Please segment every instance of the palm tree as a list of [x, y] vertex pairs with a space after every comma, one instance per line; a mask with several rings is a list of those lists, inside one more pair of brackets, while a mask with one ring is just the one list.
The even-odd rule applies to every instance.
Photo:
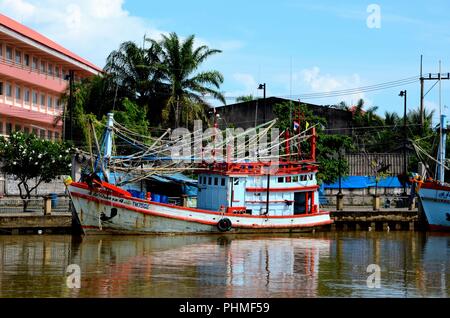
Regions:
[[188, 118], [188, 114], [180, 115], [189, 111], [194, 103], [202, 106], [195, 108], [200, 111], [210, 105], [205, 98], [206, 93], [225, 104], [225, 100], [223, 94], [217, 90], [223, 82], [223, 75], [216, 70], [196, 72], [202, 64], [209, 56], [222, 52], [219, 50], [211, 49], [204, 45], [194, 48], [194, 35], [187, 37], [184, 41], [180, 41], [176, 33], [170, 33], [168, 36], [164, 35], [161, 41], [149, 40], [161, 56], [161, 68], [164, 82], [170, 86], [170, 95], [168, 99], [162, 115], [165, 120], [172, 119], [178, 128], [180, 121], [180, 117]]
[[400, 119], [397, 113], [393, 112], [390, 112], [386, 111], [384, 121], [386, 126], [394, 126], [400, 123]]
[[246, 102], [253, 101], [255, 99], [253, 95], [251, 93], [250, 95], [246, 95], [240, 96], [236, 98], [236, 103], [241, 102]]
[[[108, 56], [105, 71], [111, 76], [115, 91], [114, 95], [118, 96], [122, 99], [126, 97], [130, 100], [135, 102], [142, 107], [146, 108], [150, 117], [155, 123], [160, 122], [160, 117], [161, 107], [157, 107], [167, 98], [169, 94], [168, 86], [162, 82], [163, 72], [160, 59], [161, 53], [159, 45], [152, 45], [148, 48], [140, 47], [134, 42], [129, 41], [121, 44], [118, 50], [114, 51]], [[148, 109], [151, 103], [155, 109]]]

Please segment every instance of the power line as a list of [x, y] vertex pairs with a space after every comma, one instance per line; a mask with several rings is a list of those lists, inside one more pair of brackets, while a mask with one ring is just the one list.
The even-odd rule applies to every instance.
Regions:
[[[416, 82], [421, 78], [418, 76], [413, 76], [411, 77], [405, 78], [393, 81], [391, 81], [365, 86], [340, 90], [329, 91], [327, 92], [305, 93], [285, 95], [273, 96], [275, 97], [288, 98], [292, 98], [309, 99], [334, 97], [343, 96], [375, 91], [388, 89], [411, 84]], [[235, 99], [239, 96], [224, 96], [225, 99]], [[205, 95], [204, 98], [215, 98], [209, 95]]]

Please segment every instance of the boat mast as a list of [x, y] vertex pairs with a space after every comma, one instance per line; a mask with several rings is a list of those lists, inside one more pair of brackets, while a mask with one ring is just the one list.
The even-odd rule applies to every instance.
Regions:
[[440, 183], [444, 183], [445, 175], [445, 170], [444, 165], [445, 161], [446, 145], [446, 115], [441, 115], [440, 122], [440, 144], [439, 148], [438, 167], [438, 179]]
[[113, 113], [108, 113], [107, 116], [107, 123], [105, 135], [105, 139], [104, 156], [103, 156], [105, 164], [105, 172], [107, 180], [110, 179], [109, 176], [110, 172], [109, 167], [109, 162], [111, 158], [112, 154], [113, 134]]
[[440, 121], [439, 132], [440, 140], [438, 160], [438, 176], [437, 176], [440, 183], [444, 183], [445, 181], [445, 171], [444, 167], [446, 147], [446, 134], [445, 130], [446, 126], [445, 121], [446, 116], [442, 114], [441, 97], [441, 61], [439, 61], [439, 74], [438, 78], [439, 84], [439, 105]]

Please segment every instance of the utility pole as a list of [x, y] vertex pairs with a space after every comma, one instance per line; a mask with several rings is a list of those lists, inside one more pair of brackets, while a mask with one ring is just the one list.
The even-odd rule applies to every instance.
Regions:
[[70, 70], [69, 72], [70, 80], [70, 120], [70, 140], [73, 141], [73, 119], [74, 101], [73, 93], [74, 89], [74, 70]]
[[423, 55], [421, 55], [420, 64], [420, 114], [420, 118], [421, 134], [423, 134], [424, 126], [424, 80], [422, 70], [423, 72]]
[[[73, 108], [74, 108], [73, 104], [74, 100], [73, 96], [74, 86], [74, 70], [69, 70], [69, 74], [65, 76], [64, 80], [69, 80], [69, 94], [68, 107], [65, 108], [66, 109], [68, 108], [69, 112], [69, 121], [67, 124], [66, 121], [67, 111], [64, 111], [63, 120], [63, 136], [64, 140], [69, 140], [73, 141]], [[69, 126], [68, 128], [65, 126]]]
[[[263, 91], [263, 101], [264, 117], [264, 121], [266, 121], [266, 109], [265, 105], [266, 93], [266, 83], [262, 84], [259, 84], [258, 89], [262, 89]], [[255, 124], [255, 128], [257, 125], [257, 120], [258, 104], [258, 100], [256, 103]]]
[[[407, 172], [407, 158], [406, 153], [407, 133], [407, 120], [406, 116], [407, 104], [407, 91], [405, 90], [400, 92], [399, 96], [404, 97], [404, 108], [403, 129], [404, 136], [403, 145], [403, 162], [404, 167], [403, 171], [406, 180]], [[404, 182], [403, 191], [403, 195], [406, 195], [406, 182]]]
[[177, 96], [176, 104], [175, 119], [175, 125], [177, 129], [179, 126], [179, 96]]
[[424, 124], [425, 120], [424, 115], [424, 98], [428, 93], [431, 89], [426, 93], [424, 95], [424, 81], [435, 80], [435, 81], [446, 80], [450, 80], [450, 73], [440, 73], [442, 72], [431, 74], [433, 73], [429, 73], [428, 76], [423, 76], [422, 73], [422, 66], [421, 68], [421, 72], [420, 81], [421, 86], [420, 107], [420, 117], [422, 129], [424, 128]]

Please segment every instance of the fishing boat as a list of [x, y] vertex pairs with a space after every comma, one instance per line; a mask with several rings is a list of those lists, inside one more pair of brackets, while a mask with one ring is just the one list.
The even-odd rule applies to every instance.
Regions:
[[[260, 160], [224, 160], [202, 161], [194, 164], [197, 178], [198, 195], [196, 208], [184, 205], [157, 201], [152, 193], [147, 193], [145, 198], [133, 196], [131, 192], [105, 177], [111, 172], [103, 167], [83, 180], [75, 183], [69, 179], [65, 183], [72, 200], [77, 219], [85, 234], [157, 234], [170, 233], [174, 234], [215, 233], [305, 232], [332, 223], [329, 212], [320, 210], [316, 176], [318, 169], [315, 157], [315, 147], [316, 139], [315, 127], [291, 137], [287, 134], [285, 140], [286, 149], [290, 149], [289, 141], [300, 140], [308, 140], [310, 152], [307, 158], [293, 160], [288, 158], [264, 161]], [[114, 124], [113, 115], [109, 113], [106, 132], [103, 141], [106, 151], [97, 162], [112, 162], [111, 147], [113, 142]], [[162, 162], [161, 156], [156, 159], [150, 148], [142, 151], [143, 156], [153, 162]]]
[[450, 185], [446, 183], [444, 179], [446, 143], [445, 115], [441, 115], [440, 122], [440, 140], [437, 161], [437, 179], [429, 179], [425, 181], [419, 180], [414, 180], [417, 184], [417, 194], [420, 201], [430, 230], [441, 231], [450, 231]]

